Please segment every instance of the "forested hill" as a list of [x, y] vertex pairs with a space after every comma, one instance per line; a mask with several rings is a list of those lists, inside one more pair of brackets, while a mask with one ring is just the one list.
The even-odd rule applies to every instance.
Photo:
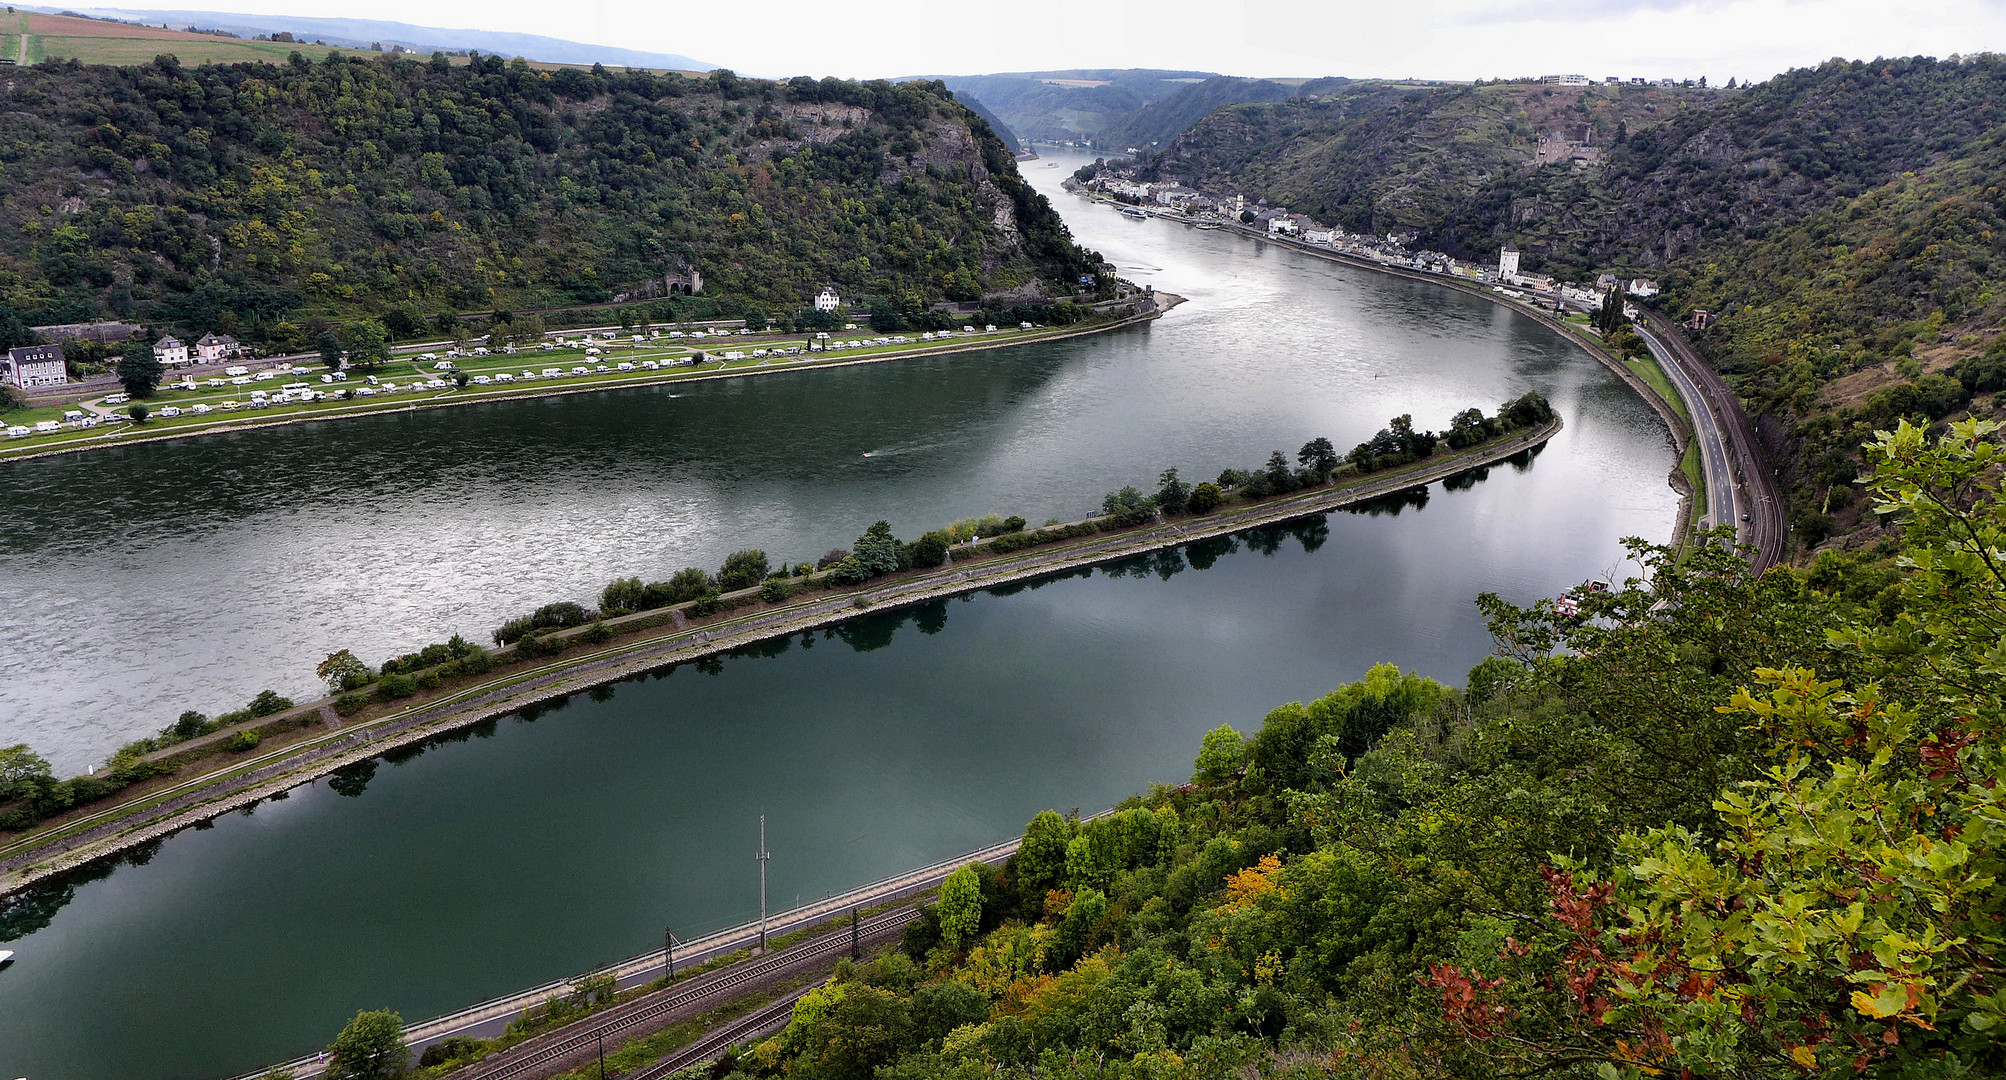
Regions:
[[[1905, 415], [1926, 422], [1997, 408], [1996, 392], [2006, 388], [2006, 347], [1994, 352], [2006, 266], [2000, 202], [2006, 57], [1836, 61], [1735, 90], [1600, 86], [1581, 89], [1512, 84], [1407, 90], [1352, 86], [1315, 99], [1220, 108], [1165, 149], [1160, 172], [1257, 197], [1361, 232], [1414, 228], [1419, 245], [1486, 259], [1508, 240], [1524, 250], [1527, 269], [1581, 280], [1608, 269], [1662, 280], [1661, 307], [1682, 318], [1697, 306], [1723, 317], [1695, 339], [1760, 416], [1793, 497], [1796, 534], [1809, 543], [1864, 525], [1850, 482], [1866, 434]], [[1537, 164], [1541, 135], [1593, 147], [1600, 162]]]
[[1099, 143], [1115, 152], [1131, 147], [1147, 154], [1186, 130], [1213, 110], [1227, 104], [1281, 101], [1296, 93], [1287, 85], [1273, 80], [1219, 76], [1191, 84], [1138, 110], [1100, 134]]
[[0, 95], [0, 299], [34, 324], [112, 316], [190, 332], [221, 328], [249, 341], [301, 345], [306, 323], [376, 317], [400, 335], [460, 312], [596, 302], [661, 286], [665, 275], [695, 269], [722, 314], [745, 304], [777, 312], [801, 307], [820, 284], [917, 303], [1069, 281], [1094, 259], [1076, 247], [1054, 210], [1022, 180], [999, 138], [937, 83], [765, 82], [718, 72], [702, 78], [595, 69], [544, 72], [489, 56], [467, 65], [333, 54], [310, 60], [296, 53], [289, 64], [182, 67], [168, 58], [133, 68], [53, 62], [11, 72]]

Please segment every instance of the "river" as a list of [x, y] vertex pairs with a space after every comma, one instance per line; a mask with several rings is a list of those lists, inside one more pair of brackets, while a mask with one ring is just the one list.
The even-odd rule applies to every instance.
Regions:
[[307, 694], [312, 661], [336, 646], [377, 658], [563, 595], [585, 600], [614, 572], [660, 576], [749, 544], [807, 559], [885, 517], [903, 534], [978, 511], [1073, 517], [1110, 489], [1175, 465], [1198, 478], [1325, 433], [1347, 447], [1400, 411], [1438, 427], [1458, 408], [1540, 390], [1569, 425], [1540, 455], [1396, 513], [1340, 514], [1183, 553], [859, 621], [829, 634], [623, 683], [531, 717], [513, 717], [174, 836], [121, 865], [23, 894], [0, 911], [0, 935], [21, 957], [0, 975], [0, 1073], [37, 1079], [217, 1077], [314, 1048], [359, 1008], [394, 1006], [413, 1019], [647, 949], [670, 923], [685, 937], [756, 910], [755, 820], [767, 814], [776, 907], [1001, 839], [1042, 807], [1098, 809], [1153, 782], [1184, 780], [1201, 732], [1225, 722], [1250, 732], [1274, 704], [1317, 695], [1384, 659], [1454, 682], [1489, 648], [1471, 599], [1487, 588], [1524, 601], [1620, 568], [1622, 535], [1669, 536], [1675, 514], [1670, 437], [1648, 408], [1594, 362], [1536, 324], [1473, 297], [1165, 222], [1133, 222], [1055, 192], [1063, 167], [1027, 166], [1080, 236], [1134, 278], [1191, 298], [1149, 329], [963, 357], [324, 424], [77, 456], [0, 469], [0, 492], [33, 511], [0, 522], [0, 623], [33, 649], [0, 686], [0, 741], [29, 741], [76, 765], [189, 705], [224, 708], [266, 685]]

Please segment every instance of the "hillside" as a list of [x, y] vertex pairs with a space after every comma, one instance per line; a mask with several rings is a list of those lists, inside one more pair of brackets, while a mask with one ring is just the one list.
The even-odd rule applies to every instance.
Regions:
[[[1646, 1080], [1878, 1080], [1996, 1076], [2006, 1069], [1999, 781], [2006, 778], [1996, 622], [2006, 600], [2006, 575], [1984, 553], [2006, 527], [1996, 482], [1967, 486], [2006, 450], [1975, 425], [1937, 446], [1907, 427], [1875, 449], [1887, 510], [1911, 516], [1907, 570], [1867, 570], [1840, 557], [1757, 577], [1722, 550], [1635, 549], [1648, 578], [1587, 599], [1585, 620], [1481, 598], [1499, 647], [1456, 689], [1386, 663], [1312, 701], [1289, 703], [1203, 737], [1188, 784], [1159, 787], [1094, 819], [1040, 812], [1003, 869], [971, 864], [941, 884], [938, 903], [906, 929], [902, 953], [843, 969], [801, 1001], [784, 1032], [710, 1072], [737, 1080], [819, 1077], [1164, 1080], [1257, 1077], [1351, 1080]], [[1977, 503], [1936, 501], [1959, 488]]]
[[942, 82], [964, 100], [972, 96], [1005, 122], [1021, 140], [1036, 142], [1094, 141], [1138, 111], [1187, 87], [1213, 77], [1211, 73], [1138, 69], [1077, 70], [942, 77]]
[[[1525, 251], [1527, 269], [1582, 280], [1608, 270], [1663, 279], [1662, 307], [1681, 317], [1699, 307], [1722, 317], [1695, 340], [1760, 418], [1793, 503], [1793, 528], [1806, 547], [1839, 533], [1861, 543], [1879, 535], [1846, 484], [1859, 470], [1858, 446], [1870, 430], [1905, 415], [1925, 422], [1998, 407], [1999, 361], [1985, 359], [2000, 326], [1996, 185], [2006, 60], [1988, 56], [1961, 60], [1835, 61], [1737, 90], [1616, 86], [1575, 89], [1514, 84], [1396, 91], [1357, 86], [1315, 99], [1220, 108], [1164, 150], [1157, 171], [1262, 199], [1360, 231], [1416, 230], [1419, 245], [1483, 260], [1508, 240]], [[1541, 134], [1591, 147], [1598, 160], [1539, 165]]]
[[0, 93], [10, 124], [0, 150], [0, 300], [37, 324], [111, 315], [191, 332], [219, 328], [253, 342], [299, 347], [315, 324], [373, 317], [399, 336], [450, 323], [456, 312], [535, 308], [679, 291], [691, 269], [701, 274], [708, 311], [794, 311], [825, 281], [849, 295], [882, 294], [908, 305], [1067, 282], [1092, 265], [1043, 198], [1022, 181], [1001, 141], [936, 83], [758, 82], [720, 72], [704, 78], [574, 69], [545, 72], [490, 56], [466, 65], [332, 54], [278, 65], [93, 67], [56, 61], [14, 72]]
[[1098, 140], [1106, 148], [1118, 154], [1131, 147], [1145, 154], [1172, 140], [1215, 109], [1228, 104], [1281, 101], [1296, 93], [1289, 86], [1269, 80], [1220, 76], [1184, 86], [1167, 97], [1148, 104], [1102, 132]]

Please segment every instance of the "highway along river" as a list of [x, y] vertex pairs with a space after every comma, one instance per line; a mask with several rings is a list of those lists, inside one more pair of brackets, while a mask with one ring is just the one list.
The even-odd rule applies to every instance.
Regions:
[[[1184, 780], [1201, 732], [1225, 721], [1250, 732], [1272, 705], [1319, 694], [1384, 659], [1456, 682], [1490, 645], [1470, 600], [1486, 588], [1525, 601], [1620, 568], [1620, 536], [1668, 537], [1675, 515], [1670, 438], [1650, 410], [1596, 363], [1533, 323], [1465, 295], [1056, 197], [1080, 236], [1136, 277], [1192, 298], [1149, 329], [1011, 352], [710, 384], [327, 424], [79, 456], [0, 469], [0, 623], [24, 651], [0, 684], [0, 742], [30, 741], [75, 767], [187, 706], [230, 706], [266, 684], [310, 693], [310, 663], [336, 645], [376, 658], [559, 596], [586, 599], [614, 572], [659, 575], [751, 543], [798, 560], [847, 541], [880, 516], [905, 533], [975, 511], [1070, 516], [1171, 464], [1198, 478], [1325, 433], [1347, 447], [1401, 411], [1437, 428], [1458, 408], [1540, 390], [1568, 425], [1538, 456], [1394, 513], [1345, 514], [1020, 590], [867, 617], [829, 634], [610, 687], [534, 717], [513, 717], [177, 835], [119, 865], [12, 897], [0, 909], [0, 945], [20, 955], [0, 976], [0, 1074], [40, 1079], [219, 1077], [321, 1046], [358, 1008], [390, 1006], [415, 1019], [647, 949], [669, 924], [688, 936], [756, 913], [756, 816], [768, 815], [773, 900], [783, 907], [1008, 836], [1040, 807], [1098, 809], [1155, 781]], [[1025, 172], [1050, 191], [1069, 168], [1031, 162]]]

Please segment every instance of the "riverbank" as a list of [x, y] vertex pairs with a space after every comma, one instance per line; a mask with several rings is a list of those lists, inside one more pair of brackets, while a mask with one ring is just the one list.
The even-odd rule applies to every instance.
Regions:
[[[1660, 367], [1654, 380], [1602, 346], [1600, 339], [1564, 319], [1499, 293], [1493, 288], [1442, 275], [1417, 272], [1271, 234], [1237, 222], [1215, 222], [1242, 236], [1323, 260], [1414, 281], [1429, 283], [1474, 296], [1539, 322], [1599, 362], [1641, 398], [1668, 427], [1681, 463], [1688, 457], [1696, 440], [1691, 411], [1706, 404], [1686, 401]], [[1667, 485], [1681, 497], [1670, 547], [1684, 549], [1705, 512], [1704, 483], [1696, 484], [1681, 464], [1676, 464], [1666, 478]], [[1068, 190], [1083, 200], [1119, 208], [1124, 204], [1068, 186]], [[1200, 221], [1165, 215], [1151, 217], [1194, 228]]]
[[1185, 518], [1111, 531], [1014, 552], [957, 560], [940, 570], [909, 573], [844, 592], [823, 592], [745, 613], [727, 613], [694, 623], [673, 613], [651, 612], [607, 621], [614, 638], [580, 654], [517, 668], [456, 688], [428, 701], [344, 724], [326, 700], [287, 713], [303, 722], [297, 740], [284, 747], [242, 755], [200, 776], [130, 792], [116, 803], [38, 827], [0, 850], [0, 894], [270, 796], [384, 751], [635, 674], [846, 621], [865, 611], [913, 604], [1049, 575], [1370, 500], [1512, 457], [1548, 440], [1561, 428], [1557, 420], [1503, 436], [1461, 452], [1444, 452], [1408, 466], [1343, 479], [1339, 484], [1225, 509], [1209, 517]]
[[[138, 424], [95, 435], [66, 430], [58, 441], [0, 442], [0, 465], [54, 456], [212, 435], [234, 434], [295, 424], [334, 421], [381, 414], [404, 414], [425, 410], [603, 392], [608, 390], [733, 379], [780, 373], [851, 367], [912, 359], [930, 358], [1060, 341], [1105, 333], [1153, 321], [1184, 301], [1172, 293], [1151, 293], [1126, 302], [1128, 313], [1108, 321], [1084, 326], [1059, 327], [939, 344], [916, 344], [866, 356], [794, 360], [776, 364], [769, 361], [726, 361], [720, 370], [614, 372], [588, 383], [524, 388], [518, 383], [505, 389], [473, 386], [446, 391], [425, 401], [384, 400], [313, 407], [309, 410], [258, 416], [237, 412], [212, 420], [177, 421], [170, 430], [148, 430]], [[532, 353], [510, 366], [539, 366], [548, 362]]]

